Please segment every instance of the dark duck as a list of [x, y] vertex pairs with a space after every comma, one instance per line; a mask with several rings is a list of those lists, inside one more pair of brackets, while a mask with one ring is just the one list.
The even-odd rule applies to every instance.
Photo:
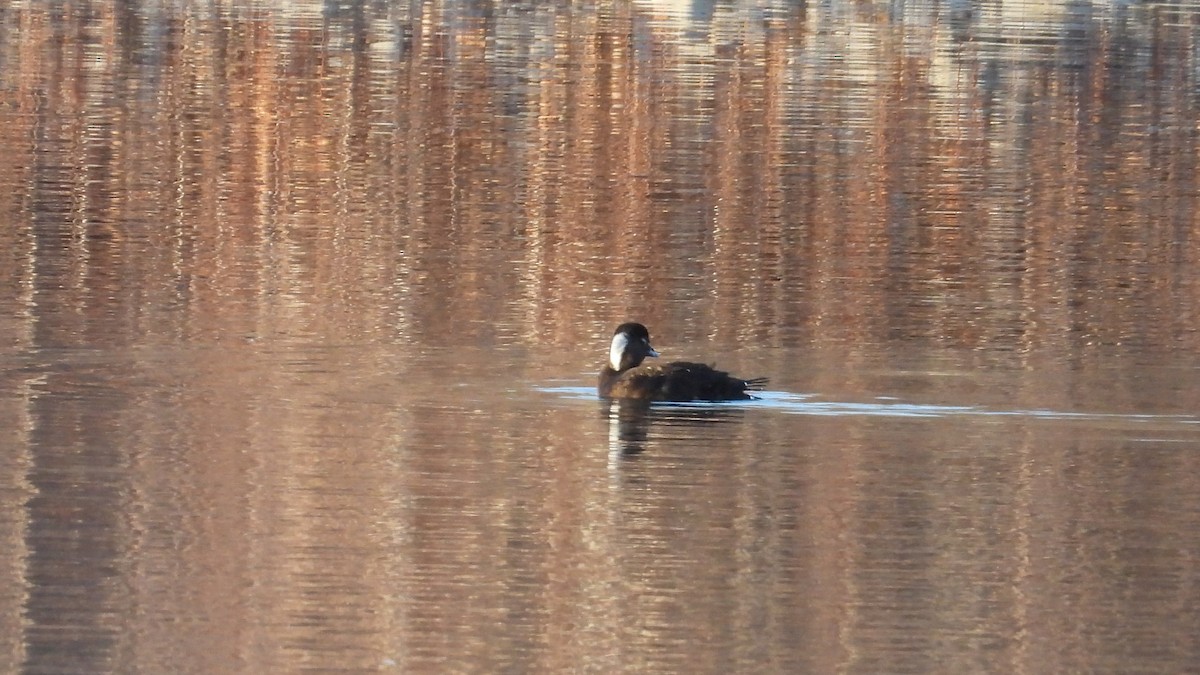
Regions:
[[619, 325], [613, 335], [609, 355], [609, 363], [600, 371], [598, 388], [599, 396], [606, 398], [652, 400], [676, 402], [746, 400], [755, 398], [746, 392], [762, 389], [768, 378], [741, 379], [701, 363], [681, 362], [641, 365], [647, 357], [658, 357], [659, 353], [650, 345], [648, 329], [643, 324], [630, 322]]

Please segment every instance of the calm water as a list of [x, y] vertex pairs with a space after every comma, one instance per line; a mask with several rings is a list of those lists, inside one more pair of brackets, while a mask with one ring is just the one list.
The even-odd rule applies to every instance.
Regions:
[[[0, 17], [0, 672], [1113, 672], [1179, 672], [1200, 670], [1200, 13], [1196, 3], [913, 3], [559, 3], [257, 3], [8, 3]], [[773, 378], [761, 400], [735, 404], [624, 406], [597, 401], [592, 388], [613, 326], [627, 318], [646, 322], [665, 357], [708, 360], [742, 375]]]

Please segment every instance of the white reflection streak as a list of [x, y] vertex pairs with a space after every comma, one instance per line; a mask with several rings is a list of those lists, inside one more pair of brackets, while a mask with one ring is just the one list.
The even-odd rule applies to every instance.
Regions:
[[619, 477], [619, 469], [623, 451], [622, 447], [619, 414], [619, 407], [611, 404], [608, 410], [608, 462], [607, 466], [610, 490], [615, 492], [620, 488]]

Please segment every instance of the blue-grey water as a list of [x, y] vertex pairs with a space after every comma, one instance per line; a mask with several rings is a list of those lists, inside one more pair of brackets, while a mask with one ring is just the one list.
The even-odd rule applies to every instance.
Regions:
[[[1200, 669], [1200, 11], [1195, 2], [701, 3], [9, 3], [0, 16], [0, 672], [913, 672], [1188, 672]], [[756, 401], [642, 405], [598, 400], [593, 388], [614, 325], [642, 320], [666, 359], [700, 360], [771, 383]]]

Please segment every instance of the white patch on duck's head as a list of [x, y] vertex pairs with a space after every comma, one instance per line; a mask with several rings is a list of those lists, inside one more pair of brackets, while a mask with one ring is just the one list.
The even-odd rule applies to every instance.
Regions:
[[629, 342], [629, 335], [623, 333], [616, 333], [613, 337], [610, 348], [610, 365], [613, 370], [620, 371], [624, 354]]

